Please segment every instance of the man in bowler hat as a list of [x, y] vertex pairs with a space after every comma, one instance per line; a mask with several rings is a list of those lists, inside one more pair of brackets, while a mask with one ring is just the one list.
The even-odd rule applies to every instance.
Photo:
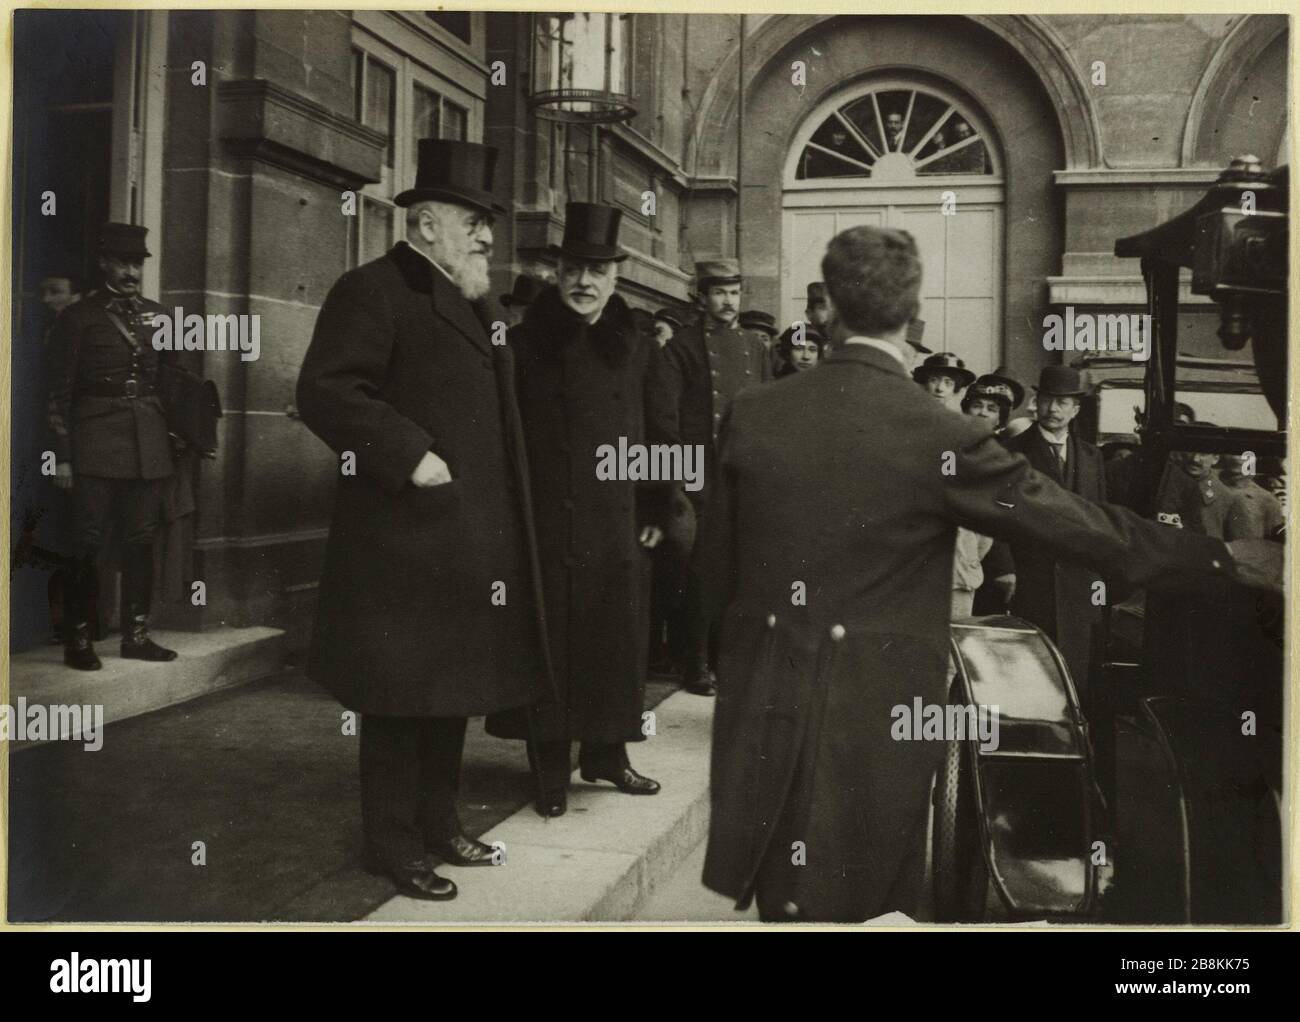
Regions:
[[511, 292], [501, 295], [499, 300], [506, 312], [506, 322], [509, 327], [521, 322], [529, 306], [542, 291], [544, 284], [535, 278], [526, 274], [520, 274], [515, 277]]
[[456, 807], [467, 718], [532, 703], [545, 688], [545, 660], [533, 572], [527, 481], [509, 347], [490, 343], [484, 306], [492, 244], [494, 148], [464, 141], [422, 139], [415, 185], [395, 199], [406, 211], [406, 238], [382, 257], [343, 274], [326, 297], [298, 378], [297, 399], [303, 421], [355, 470], [340, 473], [307, 672], [362, 719], [360, 735], [361, 807], [367, 869], [389, 875], [406, 896], [435, 901], [455, 897], [456, 884], [436, 872], [433, 857], [460, 866], [492, 865], [493, 848], [464, 836]]
[[[761, 335], [738, 326], [742, 280], [737, 259], [719, 258], [697, 262], [696, 275], [701, 315], [676, 334], [665, 350], [672, 397], [677, 419], [676, 431], [683, 444], [704, 446], [705, 465], [702, 489], [687, 493], [700, 523], [707, 510], [711, 482], [715, 468], [714, 449], [719, 424], [730, 400], [742, 389], [771, 379], [771, 367]], [[711, 623], [704, 609], [698, 582], [690, 581], [687, 593], [688, 634], [685, 669], [685, 688], [694, 694], [712, 696], [715, 690], [709, 663]]]
[[[1036, 543], [1012, 542], [1011, 549], [1017, 581], [1010, 611], [1040, 626], [1057, 645], [1081, 694], [1086, 694], [1095, 629], [1101, 623], [1103, 603], [1098, 602], [1100, 575], [1094, 569], [1060, 558]], [[1069, 491], [1091, 502], [1107, 501], [1104, 459], [1098, 448], [1074, 434], [1070, 426], [1079, 413], [1087, 388], [1079, 369], [1063, 365], [1043, 366], [1033, 402], [1036, 424], [1015, 437], [1003, 440], [1009, 450], [1024, 455], [1031, 466]]]
[[492, 715], [486, 723], [490, 734], [528, 740], [529, 756], [540, 778], [536, 807], [541, 816], [560, 816], [566, 811], [572, 741], [580, 741], [579, 766], [584, 781], [608, 781], [626, 795], [655, 795], [660, 784], [634, 770], [625, 744], [642, 741], [647, 651], [644, 642], [649, 616], [650, 552], [663, 540], [673, 482], [600, 477], [595, 454], [602, 446], [674, 444], [661, 350], [650, 335], [636, 328], [629, 306], [616, 292], [619, 263], [626, 258], [617, 241], [622, 211], [609, 205], [575, 202], [567, 204], [563, 241], [550, 249], [557, 260], [557, 284], [545, 289], [507, 338], [516, 358], [519, 408], [526, 442], [551, 658], [558, 698], [528, 710]]
[[174, 355], [153, 348], [154, 317], [166, 310], [139, 294], [144, 259], [149, 257], [144, 226], [109, 222], [101, 230], [99, 264], [105, 285], [60, 312], [51, 329], [48, 418], [56, 459], [56, 486], [71, 492], [74, 518], [73, 557], [65, 589], [64, 658], [67, 665], [80, 670], [99, 670], [102, 665], [92, 644], [91, 610], [97, 589], [96, 560], [114, 521], [123, 535], [120, 654], [125, 658], [169, 662], [178, 654], [155, 643], [148, 632], [152, 600], [154, 538], [162, 516], [165, 480], [173, 473], [173, 445], [181, 442], [170, 436], [157, 384], [161, 361]]

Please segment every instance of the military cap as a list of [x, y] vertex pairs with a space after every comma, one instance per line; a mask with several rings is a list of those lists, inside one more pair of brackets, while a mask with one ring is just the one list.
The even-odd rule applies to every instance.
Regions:
[[124, 223], [111, 222], [103, 225], [100, 232], [99, 249], [100, 253], [115, 255], [126, 258], [144, 259], [152, 256], [145, 245], [148, 229], [142, 226]]
[[738, 260], [731, 258], [716, 258], [697, 262], [695, 267], [697, 285], [702, 293], [712, 286], [738, 284], [742, 281]]
[[775, 337], [777, 333], [774, 316], [769, 313], [755, 310], [749, 310], [740, 312], [738, 319], [741, 328], [760, 331], [765, 333], [770, 337]]

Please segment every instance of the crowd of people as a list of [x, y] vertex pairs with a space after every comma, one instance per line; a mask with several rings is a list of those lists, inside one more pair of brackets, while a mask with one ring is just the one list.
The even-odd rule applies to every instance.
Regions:
[[[805, 318], [780, 330], [773, 315], [743, 307], [744, 282], [735, 258], [699, 260], [692, 309], [634, 310], [619, 293], [621, 211], [603, 203], [568, 203], [553, 283], [523, 277], [489, 310], [496, 150], [473, 142], [421, 140], [416, 181], [395, 200], [405, 212], [405, 241], [338, 279], [321, 307], [295, 390], [301, 420], [339, 456], [340, 470], [307, 672], [360, 718], [361, 813], [366, 865], [410, 897], [445, 901], [458, 891], [437, 865], [493, 865], [496, 850], [464, 834], [456, 805], [467, 718], [485, 715], [489, 734], [525, 742], [540, 815], [564, 816], [575, 749], [581, 777], [638, 797], [658, 794], [660, 783], [635, 770], [627, 748], [644, 740], [645, 683], [650, 669], [677, 671], [687, 693], [718, 697], [712, 771], [713, 811], [705, 883], [774, 919], [854, 919], [913, 906], [934, 748], [881, 747], [878, 732], [891, 704], [942, 700], [949, 618], [1010, 609], [1047, 630], [1078, 677], [1086, 677], [1092, 582], [1107, 570], [1132, 586], [1208, 586], [1224, 578], [1271, 585], [1272, 562], [1240, 543], [1277, 516], [1236, 465], [1210, 495], [1209, 466], [1190, 458], [1186, 493], [1208, 510], [1169, 530], [1107, 505], [1102, 454], [1070, 429], [1086, 390], [1077, 369], [1044, 367], [1023, 429], [1011, 425], [1026, 390], [1005, 368], [977, 377], [956, 354], [926, 349], [919, 315], [920, 255], [906, 232], [859, 226], [835, 237], [807, 294]], [[155, 385], [158, 367], [144, 333], [153, 305], [138, 300], [141, 230], [108, 233], [107, 288], [93, 324], [61, 314], [59, 371], [51, 421], [77, 474], [79, 536], [89, 556], [107, 514], [124, 514], [132, 543], [152, 535], [169, 436]], [[703, 485], [598, 475], [595, 451], [606, 444], [700, 450]], [[123, 656], [172, 657], [147, 636], [148, 591], [139, 572], [124, 605]], [[96, 423], [76, 405], [99, 396], [111, 404], [123, 471], [99, 484]], [[69, 632], [68, 664], [85, 669], [94, 657], [81, 600]], [[789, 869], [791, 841], [808, 848], [807, 868]]]

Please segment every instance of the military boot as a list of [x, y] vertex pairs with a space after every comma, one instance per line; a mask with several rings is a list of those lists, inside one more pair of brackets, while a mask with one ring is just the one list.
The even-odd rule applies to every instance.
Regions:
[[62, 623], [62, 633], [64, 644], [64, 661], [66, 665], [78, 670], [91, 671], [102, 669], [102, 664], [94, 648], [92, 638], [92, 628], [88, 615], [96, 562], [92, 555], [73, 559], [69, 564], [64, 591], [64, 619]]
[[151, 545], [133, 544], [125, 548], [122, 577], [121, 657], [156, 662], [170, 661], [177, 658], [177, 653], [154, 642], [149, 635], [148, 623], [151, 606], [153, 574], [153, 549]]

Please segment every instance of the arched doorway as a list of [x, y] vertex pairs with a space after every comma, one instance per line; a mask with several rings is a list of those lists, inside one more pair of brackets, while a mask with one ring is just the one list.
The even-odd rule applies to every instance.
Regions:
[[812, 111], [797, 131], [787, 157], [783, 183], [781, 293], [782, 318], [786, 323], [803, 316], [807, 283], [821, 278], [820, 263], [828, 241], [839, 231], [862, 224], [905, 229], [915, 237], [924, 263], [921, 318], [926, 324], [925, 343], [933, 349], [957, 352], [975, 372], [990, 371], [1001, 359], [1004, 222], [1004, 184], [1002, 154], [988, 119], [969, 101], [931, 78], [876, 75], [828, 97]]

